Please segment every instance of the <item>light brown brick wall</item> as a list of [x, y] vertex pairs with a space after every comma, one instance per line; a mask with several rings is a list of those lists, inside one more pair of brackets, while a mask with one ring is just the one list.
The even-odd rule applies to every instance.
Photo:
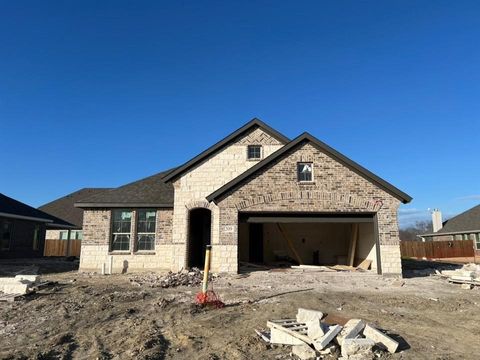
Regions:
[[[238, 220], [238, 212], [267, 211], [333, 212], [358, 213], [366, 212], [377, 213], [378, 227], [381, 249], [385, 248], [385, 253], [382, 257], [389, 272], [401, 274], [397, 212], [400, 201], [371, 182], [315, 147], [309, 142], [289, 152], [281, 160], [261, 171], [240, 187], [229, 192], [218, 203], [220, 219], [220, 243], [226, 245], [233, 245], [237, 244]], [[297, 180], [297, 162], [314, 162], [314, 184], [300, 184]]]
[[[179, 250], [172, 246], [172, 229], [173, 209], [158, 209], [157, 212], [155, 242], [155, 250], [147, 254], [134, 251], [134, 244], [136, 236], [136, 209], [130, 209], [134, 212], [132, 219], [132, 233], [130, 247], [130, 251], [118, 253], [109, 253], [111, 237], [111, 209], [86, 209], [84, 212], [84, 230], [82, 244], [80, 264], [80, 270], [85, 271], [99, 271], [103, 263], [108, 263], [108, 257], [112, 256], [114, 260], [114, 272], [121, 272], [126, 261], [128, 265], [128, 270], [150, 270], [155, 269], [168, 270], [174, 267], [174, 260], [179, 258], [182, 255], [177, 255]], [[183, 248], [180, 252], [183, 254]]]

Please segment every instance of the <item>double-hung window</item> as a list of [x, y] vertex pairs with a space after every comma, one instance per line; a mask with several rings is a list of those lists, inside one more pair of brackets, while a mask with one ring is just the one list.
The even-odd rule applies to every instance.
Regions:
[[132, 220], [132, 211], [128, 210], [113, 210], [112, 230], [111, 251], [129, 251], [130, 249], [131, 228]]
[[137, 238], [136, 251], [150, 251], [155, 249], [155, 242], [156, 220], [156, 210], [139, 209], [137, 212]]
[[480, 233], [476, 233], [475, 236], [475, 240], [476, 250], [480, 250]]
[[297, 164], [297, 177], [299, 182], [312, 182], [313, 180], [313, 163], [309, 162], [302, 162]]

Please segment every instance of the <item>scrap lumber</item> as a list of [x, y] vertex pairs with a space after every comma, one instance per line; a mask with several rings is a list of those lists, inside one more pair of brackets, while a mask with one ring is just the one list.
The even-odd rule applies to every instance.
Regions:
[[301, 265], [303, 264], [303, 262], [301, 258], [297, 252], [291, 241], [288, 236], [287, 236], [285, 231], [279, 223], [276, 224], [281, 234], [286, 241], [290, 249], [296, 258], [297, 262]]
[[357, 266], [358, 269], [366, 270], [370, 269], [372, 262], [372, 260], [364, 259], [364, 260], [360, 262]]
[[352, 235], [350, 241], [347, 259], [347, 265], [353, 267], [354, 263], [357, 240], [359, 231], [358, 223], [357, 225], [356, 223], [352, 225]]

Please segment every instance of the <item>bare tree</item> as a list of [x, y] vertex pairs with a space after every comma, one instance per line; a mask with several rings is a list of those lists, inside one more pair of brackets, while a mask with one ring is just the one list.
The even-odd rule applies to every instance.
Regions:
[[433, 230], [432, 221], [428, 221], [424, 220], [422, 221], [418, 221], [412, 226], [402, 229], [400, 229], [400, 240], [409, 241], [416, 240], [420, 240], [420, 238], [416, 235], [420, 235], [433, 232]]

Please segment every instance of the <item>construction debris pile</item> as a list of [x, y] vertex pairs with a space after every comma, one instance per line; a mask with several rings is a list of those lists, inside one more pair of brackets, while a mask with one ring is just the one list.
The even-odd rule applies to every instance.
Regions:
[[133, 276], [130, 280], [131, 283], [138, 286], [159, 287], [166, 288], [182, 286], [187, 286], [191, 287], [201, 285], [203, 278], [203, 271], [197, 268], [193, 268], [189, 270], [182, 270], [178, 272], [171, 272], [171, 271], [166, 274], [159, 274], [155, 273], [141, 274]]
[[41, 285], [44, 285], [44, 283], [40, 283], [40, 277], [37, 275], [17, 275], [14, 277], [0, 277], [0, 301], [14, 301], [23, 296], [27, 294], [35, 292]]
[[338, 324], [327, 324], [321, 311], [299, 308], [295, 319], [271, 320], [267, 322], [268, 331], [263, 332], [255, 330], [258, 335], [265, 341], [271, 344], [292, 345], [292, 353], [300, 359], [305, 360], [321, 358], [326, 355], [341, 352], [340, 359], [345, 360], [373, 359], [378, 352], [388, 351], [393, 354], [397, 351], [399, 343], [373, 326], [360, 319], [350, 319], [342, 326]]
[[470, 289], [476, 286], [480, 286], [480, 265], [469, 263], [470, 264], [465, 264], [462, 268], [454, 270], [444, 270], [440, 272], [437, 271], [437, 275], [442, 277], [448, 279], [449, 282], [454, 283], [462, 284], [462, 287], [466, 289]]

